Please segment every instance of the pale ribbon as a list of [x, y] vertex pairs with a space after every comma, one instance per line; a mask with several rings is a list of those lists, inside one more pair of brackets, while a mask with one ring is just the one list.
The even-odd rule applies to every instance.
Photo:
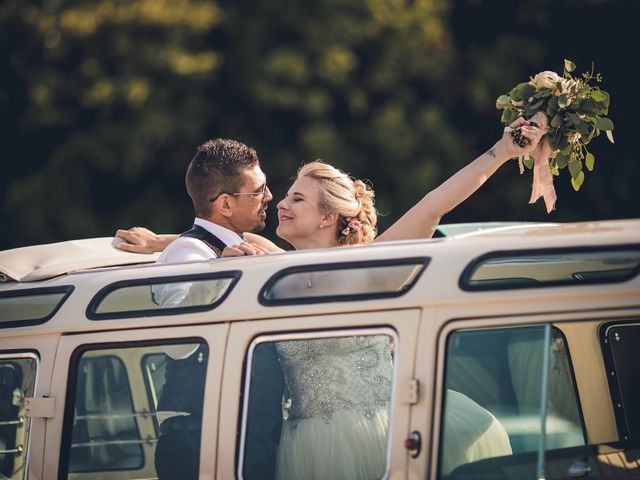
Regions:
[[[531, 154], [534, 160], [532, 190], [529, 202], [531, 204], [535, 203], [542, 196], [548, 213], [554, 210], [555, 204], [557, 197], [553, 184], [553, 179], [549, 163], [549, 159], [554, 152], [546, 135], [539, 143], [535, 150]], [[546, 128], [547, 122], [546, 116], [538, 111], [537, 115], [539, 124]], [[522, 174], [524, 170], [523, 165], [524, 156], [519, 158], [520, 173]]]

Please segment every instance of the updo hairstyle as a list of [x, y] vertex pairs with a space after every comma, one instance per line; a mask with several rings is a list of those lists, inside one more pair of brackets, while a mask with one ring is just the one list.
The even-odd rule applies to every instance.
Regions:
[[298, 178], [307, 177], [315, 179], [319, 185], [319, 207], [325, 211], [339, 213], [339, 218], [336, 228], [336, 234], [339, 245], [350, 245], [368, 243], [372, 242], [377, 234], [377, 212], [374, 205], [374, 192], [369, 185], [360, 180], [355, 180], [342, 171], [319, 160], [303, 165], [298, 172]]

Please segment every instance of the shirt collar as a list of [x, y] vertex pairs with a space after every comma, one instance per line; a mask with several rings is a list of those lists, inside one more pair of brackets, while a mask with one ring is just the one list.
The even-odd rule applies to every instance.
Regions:
[[244, 241], [242, 237], [233, 231], [212, 222], [205, 220], [201, 218], [195, 218], [194, 224], [199, 226], [205, 229], [214, 235], [227, 245], [232, 245], [240, 243]]

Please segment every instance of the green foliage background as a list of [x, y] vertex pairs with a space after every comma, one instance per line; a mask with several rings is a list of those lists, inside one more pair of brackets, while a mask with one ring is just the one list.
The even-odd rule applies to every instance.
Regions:
[[[557, 179], [558, 210], [547, 216], [541, 203], [529, 206], [530, 175], [518, 176], [516, 162], [503, 168], [481, 191], [445, 218], [446, 222], [505, 220], [575, 221], [639, 216], [635, 143], [636, 88], [629, 64], [635, 62], [628, 39], [640, 12], [640, 2], [608, 0], [523, 0], [511, 2], [470, 0], [268, 0], [258, 1], [238, 0], [5, 0], [0, 6], [0, 117], [2, 124], [0, 195], [0, 248], [83, 237], [112, 235], [116, 228], [143, 225], [161, 232], [183, 231], [191, 225], [192, 209], [182, 178], [197, 145], [211, 137], [227, 137], [241, 140], [257, 148], [276, 200], [281, 198], [299, 164], [320, 157], [375, 185], [383, 229], [426, 192], [493, 144], [501, 133], [500, 112], [495, 109], [495, 98], [542, 69], [561, 72], [564, 58], [573, 59], [579, 71], [590, 70], [592, 60], [604, 77], [603, 88], [612, 94], [609, 116], [616, 122], [615, 146], [599, 138], [591, 147], [598, 164], [579, 193], [573, 193], [566, 178]], [[271, 233], [276, 222], [274, 201], [270, 209]]]

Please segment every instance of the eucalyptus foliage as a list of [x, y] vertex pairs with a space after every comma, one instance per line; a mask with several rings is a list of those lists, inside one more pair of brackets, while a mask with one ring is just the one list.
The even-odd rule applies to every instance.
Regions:
[[[602, 75], [587, 71], [577, 78], [573, 76], [576, 66], [571, 60], [565, 60], [562, 78], [554, 72], [547, 71], [539, 73], [528, 82], [517, 84], [508, 94], [499, 96], [496, 102], [496, 108], [503, 110], [501, 121], [507, 126], [519, 117], [529, 119], [539, 112], [543, 112], [548, 120], [547, 137], [553, 151], [550, 161], [550, 169], [556, 177], [561, 169], [568, 168], [573, 188], [578, 191], [584, 180], [583, 164], [590, 171], [594, 169], [595, 156], [587, 150], [587, 145], [603, 131], [613, 144], [613, 123], [607, 116], [611, 97], [597, 85], [602, 81]], [[530, 157], [523, 162], [529, 168], [533, 168], [533, 159]]]

